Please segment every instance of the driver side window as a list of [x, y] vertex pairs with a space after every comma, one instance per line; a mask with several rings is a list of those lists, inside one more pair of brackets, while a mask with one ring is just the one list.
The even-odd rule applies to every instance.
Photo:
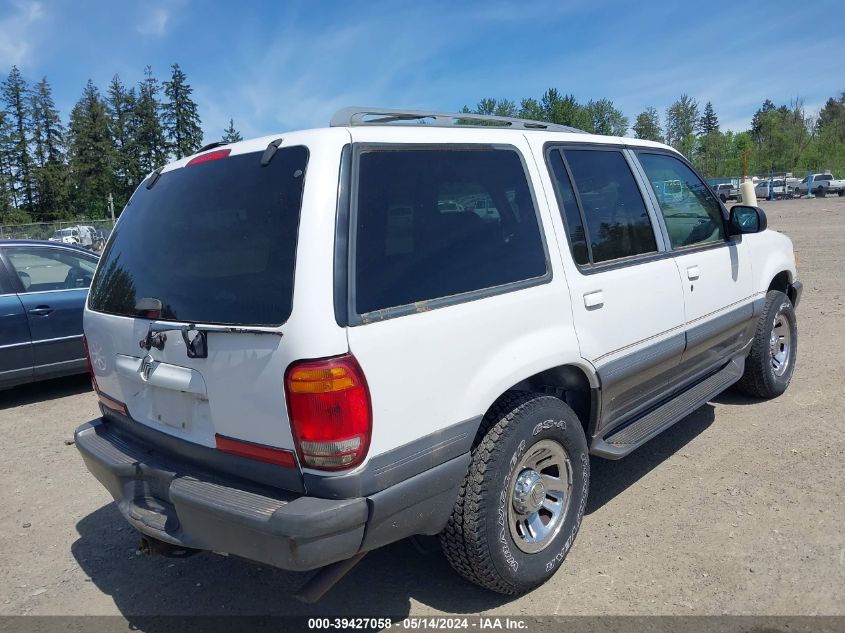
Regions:
[[686, 164], [674, 157], [663, 154], [639, 153], [639, 160], [651, 184], [663, 215], [673, 249], [705, 243], [723, 241], [725, 237], [724, 223], [720, 204], [700, 179]]
[[66, 249], [41, 247], [22, 247], [7, 249], [7, 257], [20, 281], [25, 292], [37, 292], [83, 288], [89, 288], [96, 266], [96, 261]]

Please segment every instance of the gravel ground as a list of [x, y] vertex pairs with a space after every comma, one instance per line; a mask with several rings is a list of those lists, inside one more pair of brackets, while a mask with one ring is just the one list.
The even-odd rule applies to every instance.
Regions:
[[323, 614], [401, 617], [437, 613], [522, 615], [641, 614], [845, 615], [845, 522], [842, 409], [845, 402], [845, 358], [843, 304], [845, 248], [845, 197], [764, 203], [772, 227], [794, 238], [805, 292], [799, 311], [800, 347], [797, 371], [788, 393], [773, 402], [755, 402], [728, 391], [631, 455], [617, 463], [594, 459], [590, 501], [579, 537], [562, 570], [548, 584], [517, 600], [495, 595], [462, 582], [432, 543], [401, 542], [370, 554], [317, 605], [303, 605], [290, 596], [305, 577], [205, 553], [185, 560], [142, 557], [136, 553], [138, 537], [123, 521], [105, 490], [88, 474], [71, 440], [74, 427], [98, 414], [86, 377], [29, 386], [0, 394], [0, 431], [3, 449], [0, 472], [0, 614], [112, 614], [127, 617], [162, 614]]

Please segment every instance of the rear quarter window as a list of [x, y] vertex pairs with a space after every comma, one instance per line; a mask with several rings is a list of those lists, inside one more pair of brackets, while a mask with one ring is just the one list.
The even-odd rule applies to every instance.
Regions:
[[358, 182], [354, 216], [356, 241], [354, 249], [355, 311], [361, 314], [498, 287], [547, 275], [547, 261], [534, 201], [520, 155], [513, 149], [438, 148], [396, 149], [364, 148], [359, 155], [356, 173]]

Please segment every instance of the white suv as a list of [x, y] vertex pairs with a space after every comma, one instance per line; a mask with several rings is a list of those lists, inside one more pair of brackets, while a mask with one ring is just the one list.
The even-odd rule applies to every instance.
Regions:
[[122, 214], [100, 260], [85, 312], [84, 329], [102, 416], [78, 428], [75, 440], [88, 468], [107, 487], [125, 517], [153, 551], [198, 549], [229, 553], [293, 571], [329, 566], [335, 579], [365, 552], [411, 535], [438, 534], [452, 566], [471, 581], [507, 595], [527, 591], [548, 579], [561, 565], [578, 532], [587, 500], [591, 455], [621, 459], [734, 383], [753, 396], [768, 398], [784, 393], [794, 371], [798, 341], [794, 308], [801, 294], [790, 239], [767, 228], [763, 210], [738, 204], [729, 213], [687, 161], [669, 146], [636, 139], [596, 136], [550, 124], [477, 116], [350, 108], [335, 115], [331, 126], [213, 147], [157, 170], [138, 188]]

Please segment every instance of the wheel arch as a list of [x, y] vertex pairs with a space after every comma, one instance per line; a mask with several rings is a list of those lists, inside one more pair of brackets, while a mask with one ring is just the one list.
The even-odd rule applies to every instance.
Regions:
[[528, 391], [543, 395], [550, 395], [560, 399], [572, 408], [582, 425], [588, 444], [594, 428], [600, 405], [600, 394], [598, 378], [593, 370], [581, 363], [566, 363], [553, 366], [524, 377], [499, 394], [491, 404], [487, 411], [491, 410], [500, 399], [515, 391]]

